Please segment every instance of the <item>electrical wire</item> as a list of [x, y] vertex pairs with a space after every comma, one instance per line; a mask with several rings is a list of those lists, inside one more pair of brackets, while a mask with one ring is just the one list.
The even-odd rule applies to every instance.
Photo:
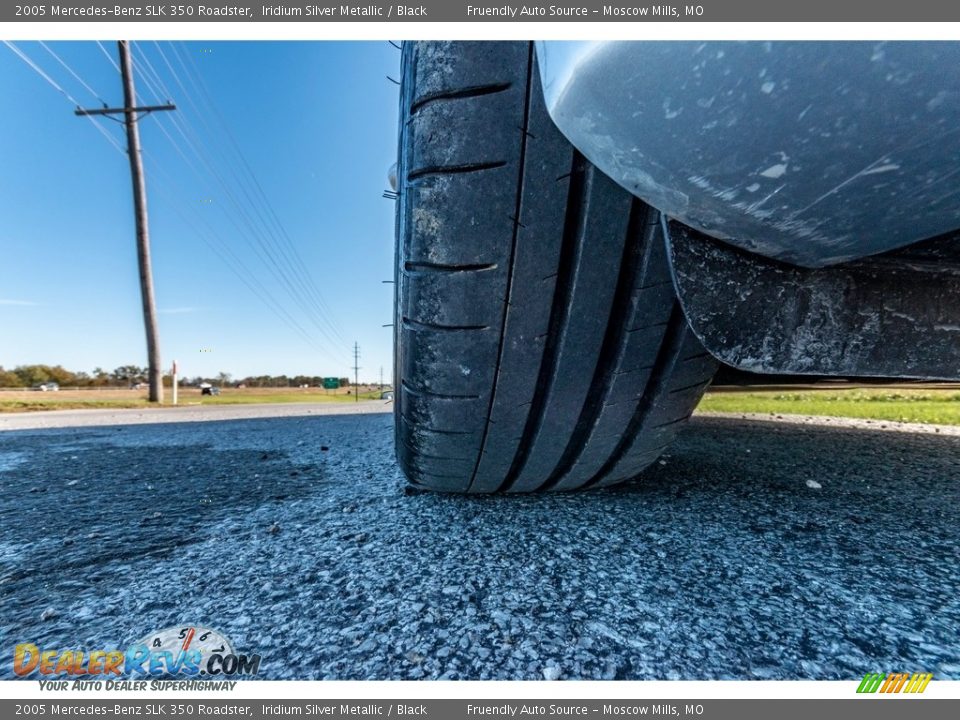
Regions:
[[[187, 52], [182, 53], [193, 66], [192, 72], [171, 42], [171, 49], [183, 68], [188, 79], [197, 90], [198, 96], [205, 104], [210, 115], [216, 118], [219, 122], [222, 134], [228, 139], [241, 163], [278, 229], [280, 237], [284, 239], [287, 249], [287, 253], [282, 253], [295, 273], [301, 276], [301, 281], [306, 284], [318, 308], [320, 314], [340, 341], [345, 343], [341, 330], [329, 308], [323, 300], [322, 295], [310, 275], [303, 270], [305, 265], [296, 250], [293, 242], [280, 220], [246, 159], [229, 126], [216, 104], [212, 101], [210, 92]], [[200, 113], [201, 118], [205, 117], [206, 113]], [[174, 70], [175, 79], [179, 81]]]
[[[11, 42], [5, 40], [2, 42], [57, 91], [63, 95], [69, 102], [77, 108], [81, 107], [79, 102], [65, 90], [49, 75], [44, 71], [19, 48]], [[99, 124], [93, 116], [85, 116], [98, 131], [108, 142], [126, 156], [126, 152], [122, 146], [104, 127]]]
[[42, 41], [38, 41], [40, 46], [42, 47], [58, 62], [96, 99], [106, 108], [107, 104], [98, 93], [94, 90], [56, 53]]
[[[306, 299], [302, 286], [278, 261], [277, 246], [269, 241], [273, 233], [255, 199], [249, 193], [234, 169], [227, 165], [228, 174], [234, 174], [234, 181], [246, 197], [246, 203], [241, 202], [231, 188], [231, 182], [216, 169], [217, 164], [208, 151], [210, 144], [204, 142], [190, 124], [189, 119], [181, 114], [180, 118], [170, 115], [159, 116], [169, 122], [181, 137], [188, 148], [186, 152], [179, 142], [168, 132], [159, 117], [156, 126], [188, 166], [201, 181], [206, 180], [190, 156], [198, 160], [217, 181], [237, 212], [228, 214], [228, 218], [250, 245], [261, 261], [270, 268], [281, 286], [299, 307], [300, 311], [307, 315], [330, 344], [334, 346], [338, 345], [318, 319], [315, 312], [309, 311], [304, 306]], [[172, 95], [156, 68], [150, 61], [142, 47], [134, 45], [137, 57], [143, 62], [139, 74], [145, 87], [160, 101], [169, 99]], [[254, 219], [247, 211], [247, 206], [252, 208], [266, 231], [266, 235], [260, 232]], [[179, 76], [174, 76], [175, 82], [185, 90]], [[189, 103], [196, 108], [189, 94], [184, 93]], [[165, 64], [170, 67], [168, 59], [162, 55]]]
[[[334, 323], [329, 322], [330, 314], [313, 284], [304, 281], [310, 276], [303, 271], [304, 264], [296, 253], [291, 241], [287, 237], [288, 251], [283, 248], [283, 236], [270, 221], [270, 215], [277, 216], [262, 191], [259, 199], [249, 186], [259, 183], [247, 164], [252, 181], [236, 170], [238, 161], [227, 153], [223, 156], [225, 172], [232, 177], [230, 182], [216, 168], [217, 163], [209, 152], [212, 143], [204, 141], [190, 122], [189, 113], [183, 113], [180, 118], [165, 116], [190, 150], [217, 180], [249, 233], [255, 237], [271, 268], [287, 291], [297, 302], [315, 308], [312, 312], [304, 310], [327, 340], [334, 345], [345, 345], [340, 332], [332, 333], [337, 329]], [[222, 127], [218, 133], [205, 119], [209, 112], [203, 112], [192, 98], [203, 91], [181, 59], [177, 57], [189, 82], [195, 87], [191, 92], [157, 43], [158, 52], [164, 64], [196, 115], [212, 137], [232, 136], [228, 127]], [[137, 53], [149, 64], [145, 72], [140, 72], [147, 84], [156, 95], [169, 91], [156, 68], [145, 56], [144, 50], [140, 48]], [[239, 147], [234, 146], [241, 162], [245, 162]], [[232, 190], [234, 185], [243, 197], [239, 198]], [[320, 319], [327, 319], [327, 324], [321, 324]]]
[[118, 74], [122, 74], [119, 66], [100, 41], [95, 41], [101, 51], [109, 62], [114, 68]]

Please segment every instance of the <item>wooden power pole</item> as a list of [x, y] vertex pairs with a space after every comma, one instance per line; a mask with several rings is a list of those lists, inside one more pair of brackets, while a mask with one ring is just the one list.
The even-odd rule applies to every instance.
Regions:
[[118, 41], [124, 100], [124, 108], [76, 109], [76, 115], [106, 115], [123, 114], [127, 140], [127, 148], [132, 178], [138, 260], [142, 305], [147, 342], [149, 377], [149, 401], [163, 403], [162, 372], [157, 318], [151, 265], [146, 190], [137, 120], [151, 112], [175, 110], [174, 104], [154, 106], [137, 106], [129, 41]]
[[354, 365], [353, 367], [355, 375], [355, 387], [354, 391], [355, 397], [355, 402], [359, 402], [359, 393], [358, 372], [360, 368], [358, 364], [360, 352], [358, 343], [355, 341], [354, 348]]

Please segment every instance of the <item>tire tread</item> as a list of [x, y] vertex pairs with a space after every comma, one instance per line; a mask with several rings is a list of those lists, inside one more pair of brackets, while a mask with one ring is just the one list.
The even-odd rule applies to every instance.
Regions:
[[658, 457], [693, 411], [717, 366], [691, 333], [675, 296], [666, 257], [663, 220], [658, 212], [621, 189], [578, 154], [553, 125], [544, 106], [532, 43], [404, 43], [396, 290], [397, 388], [395, 403], [398, 460], [409, 479], [419, 486], [451, 492], [571, 490], [609, 485], [633, 477]]

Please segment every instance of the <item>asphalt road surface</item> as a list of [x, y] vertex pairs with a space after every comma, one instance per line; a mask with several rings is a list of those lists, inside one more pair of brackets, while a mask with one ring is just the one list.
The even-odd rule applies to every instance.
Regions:
[[262, 654], [261, 679], [405, 679], [416, 678], [859, 679], [865, 672], [928, 671], [938, 678], [960, 679], [960, 442], [956, 435], [709, 417], [695, 418], [661, 462], [629, 486], [591, 493], [463, 498], [407, 490], [392, 456], [392, 418], [385, 413], [326, 416], [299, 407], [296, 416], [155, 424], [142, 420], [137, 424], [0, 431], [0, 677], [12, 677], [12, 645], [30, 641], [43, 648], [122, 648], [153, 630], [187, 623], [216, 628], [232, 639], [237, 650]]

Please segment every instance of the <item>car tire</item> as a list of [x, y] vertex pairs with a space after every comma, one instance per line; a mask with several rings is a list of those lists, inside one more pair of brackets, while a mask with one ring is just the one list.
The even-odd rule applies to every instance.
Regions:
[[439, 491], [477, 493], [583, 489], [613, 484], [633, 477], [655, 461], [693, 411], [717, 366], [690, 331], [676, 298], [669, 270], [660, 214], [604, 176], [560, 134], [546, 112], [532, 42], [425, 42], [404, 44], [401, 95], [395, 302], [395, 437], [399, 464], [412, 484]]

